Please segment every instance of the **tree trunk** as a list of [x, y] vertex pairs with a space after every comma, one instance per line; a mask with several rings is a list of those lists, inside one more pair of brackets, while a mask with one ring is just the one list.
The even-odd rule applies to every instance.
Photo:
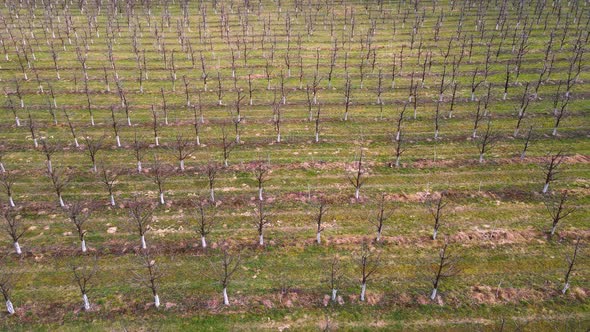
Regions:
[[215, 198], [214, 189], [211, 188], [210, 191], [210, 198], [211, 202], [215, 202]]
[[141, 161], [137, 161], [137, 169], [138, 173], [141, 173], [142, 171], [142, 165]]
[[548, 182], [546, 183], [545, 184], [543, 188], [542, 193], [547, 193], [547, 192], [549, 188], [549, 184]]
[[12, 196], [9, 196], [9, 203], [11, 207], [15, 207], [15, 204], [13, 200]]
[[259, 237], [259, 244], [260, 246], [264, 246], [264, 241], [263, 234], [260, 234]]
[[315, 134], [315, 141], [316, 143], [319, 142], [319, 134], [317, 131]]
[[90, 303], [88, 298], [86, 294], [84, 293], [82, 297], [83, 297], [84, 306], [84, 310], [87, 311], [91, 310], [90, 309]]
[[550, 234], [552, 237], [555, 233], [557, 227], [557, 223], [554, 223], [552, 226], [550, 233]]
[[112, 194], [111, 193], [110, 198], [111, 206], [115, 206], [116, 205], [115, 202], [114, 195]]
[[263, 189], [261, 188], [259, 188], [259, 193], [258, 191], [259, 196], [259, 200], [262, 201], [263, 201]]
[[15, 312], [12, 302], [9, 300], [6, 301], [6, 306], [7, 310], [10, 315], [14, 314]]
[[433, 300], [436, 298], [437, 294], [437, 288], [434, 288], [432, 291], [431, 296], [430, 294], [430, 299]]
[[205, 236], [201, 236], [201, 242], [202, 248], [206, 248], [207, 246], [207, 244]]
[[79, 148], [79, 144], [77, 138], [74, 138], [75, 147], [78, 148]]
[[116, 138], [117, 147], [121, 147], [120, 137], [117, 135]]
[[360, 188], [356, 188], [355, 191], [355, 199], [358, 200], [359, 198], [360, 192]]
[[227, 289], [225, 286], [223, 289], [223, 295], [224, 305], [229, 306], [229, 299], [227, 293]]
[[332, 289], [332, 294], [331, 299], [332, 301], [336, 301], [337, 297], [337, 289]]
[[180, 167], [181, 171], [184, 171], [185, 170], [184, 161], [185, 160], [180, 160]]
[[365, 299], [366, 287], [366, 283], [362, 283], [361, 288], [360, 301], [363, 301], [364, 303]]
[[557, 127], [554, 127], [553, 131], [552, 132], [552, 136], [556, 136], [557, 134]]
[[437, 235], [438, 231], [438, 230], [435, 229], [433, 232], [432, 239], [435, 240], [436, 240]]
[[17, 240], [16, 242], [15, 240], [14, 244], [14, 248], [17, 255], [21, 255], [22, 253], [20, 246]]
[[6, 171], [4, 166], [2, 162], [0, 162], [0, 172], [3, 173]]
[[321, 234], [322, 233], [318, 232], [316, 234], [316, 242], [318, 245], [321, 244]]
[[143, 234], [141, 237], [141, 248], [143, 249], [147, 249], [147, 245], [146, 242], [145, 237]]
[[159, 194], [160, 204], [164, 205], [165, 203], [164, 197], [164, 193], [162, 192]]
[[381, 241], [381, 237], [382, 233], [380, 229], [377, 233], [376, 241], [379, 242]]
[[85, 239], [82, 239], [81, 244], [81, 249], [84, 254], [87, 250]]
[[21, 126], [20, 119], [17, 117], [15, 117], [16, 126], [19, 127]]
[[158, 294], [154, 294], [154, 304], [156, 308], [159, 308], [160, 304], [160, 300]]
[[59, 201], [60, 207], [64, 208], [65, 206], [65, 204], [61, 195], [60, 193], [59, 195]]
[[47, 168], [49, 173], [52, 173], [52, 164], [51, 160], [47, 160]]
[[480, 153], [479, 159], [479, 163], [483, 163], [484, 161], [484, 154], [482, 153]]
[[158, 146], [159, 146], [159, 137], [156, 136], [155, 139], [155, 145]]
[[93, 163], [92, 168], [92, 172], [95, 173], [97, 172], [97, 168], [96, 163]]
[[562, 294], [566, 294], [566, 293], [570, 286], [569, 282], [566, 282], [562, 290]]

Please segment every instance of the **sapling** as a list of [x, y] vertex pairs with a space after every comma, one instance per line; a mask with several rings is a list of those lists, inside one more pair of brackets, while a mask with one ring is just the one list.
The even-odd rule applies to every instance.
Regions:
[[90, 284], [91, 280], [95, 277], [98, 271], [98, 258], [95, 256], [91, 265], [85, 264], [80, 264], [74, 261], [70, 263], [70, 268], [72, 272], [74, 281], [77, 285], [82, 295], [83, 305], [84, 310], [88, 312], [91, 308], [91, 305], [87, 295], [90, 288]]
[[156, 264], [155, 259], [148, 249], [142, 250], [138, 253], [139, 257], [139, 261], [142, 267], [145, 268], [146, 272], [134, 271], [136, 281], [142, 285], [150, 290], [154, 299], [154, 305], [156, 309], [160, 307], [160, 299], [158, 293], [159, 281], [163, 276], [159, 268]]
[[11, 301], [11, 293], [14, 286], [15, 280], [14, 274], [6, 265], [4, 257], [0, 265], [0, 292], [2, 292], [3, 297], [5, 301], [7, 312], [11, 315], [15, 314], [15, 310], [13, 305]]
[[581, 238], [578, 236], [575, 244], [574, 251], [571, 257], [566, 257], [566, 259], [568, 263], [568, 268], [565, 275], [564, 280], [564, 286], [562, 290], [562, 294], [566, 294], [567, 291], [570, 287], [570, 280], [571, 274], [573, 271], [576, 260], [580, 247]]
[[115, 206], [114, 189], [115, 184], [117, 183], [117, 179], [119, 175], [119, 170], [114, 168], [109, 170], [105, 166], [101, 161], [100, 174], [100, 180], [107, 190], [109, 195], [110, 203], [111, 206]]
[[242, 263], [242, 259], [241, 252], [233, 253], [229, 250], [225, 244], [222, 244], [221, 247], [222, 254], [221, 259], [221, 264], [212, 265], [213, 271], [216, 271], [216, 277], [222, 287], [223, 291], [223, 302], [225, 306], [229, 306], [230, 304], [228, 295], [227, 290], [234, 275], [238, 270]]
[[196, 228], [197, 232], [201, 237], [201, 246], [203, 249], [207, 248], [207, 242], [206, 238], [210, 233], [217, 219], [216, 220], [216, 216], [217, 212], [215, 203], [209, 203], [205, 200], [198, 197], [196, 204], [196, 211], [195, 211], [197, 222], [197, 226]]
[[435, 273], [432, 282], [433, 288], [430, 297], [431, 300], [434, 300], [437, 296], [441, 281], [450, 277], [457, 275], [460, 271], [457, 265], [457, 258], [450, 255], [447, 251], [448, 247], [448, 243], [446, 240], [443, 246], [439, 251], [438, 261], [432, 265]]
[[8, 200], [10, 207], [14, 208], [16, 206], [13, 197], [13, 196], [14, 174], [8, 170], [4, 170], [3, 172], [0, 172], [0, 185], [4, 190], [4, 191], [8, 198]]
[[313, 219], [316, 226], [316, 242], [319, 246], [321, 243], [321, 232], [323, 232], [325, 228], [323, 225], [325, 215], [328, 211], [328, 207], [325, 199], [324, 198], [320, 198], [317, 204], [315, 204], [315, 209], [316, 207], [317, 211], [314, 215], [314, 219]]
[[153, 215], [154, 209], [150, 203], [146, 201], [138, 199], [137, 197], [134, 197], [133, 200], [128, 203], [129, 217], [128, 221], [132, 226], [136, 228], [141, 241], [141, 248], [145, 251], [147, 248], [145, 235], [150, 229], [150, 225], [153, 220]]
[[366, 289], [367, 283], [372, 276], [376, 273], [380, 265], [380, 258], [378, 254], [376, 257], [374, 253], [365, 241], [361, 246], [360, 252], [358, 254], [358, 264], [360, 269], [361, 275], [361, 286], [360, 301], [365, 302]]
[[427, 201], [428, 208], [434, 220], [432, 239], [436, 240], [439, 229], [443, 223], [442, 218], [442, 213], [444, 208], [448, 203], [443, 200], [446, 193], [442, 192], [437, 200], [433, 198]]
[[543, 194], [546, 194], [548, 191], [550, 183], [556, 180], [557, 175], [559, 174], [558, 169], [564, 160], [565, 157], [562, 151], [559, 151], [555, 154], [549, 156], [546, 164], [544, 165], [545, 181], [542, 191]]
[[359, 151], [359, 158], [357, 162], [355, 162], [355, 166], [356, 170], [353, 174], [348, 174], [347, 176], [349, 181], [355, 189], [355, 193], [354, 196], [357, 201], [360, 197], [360, 191], [361, 187], [365, 184], [366, 180], [366, 171], [363, 167], [363, 151], [362, 147]]
[[263, 187], [264, 183], [268, 180], [268, 175], [270, 171], [269, 169], [269, 165], [264, 163], [260, 158], [256, 164], [256, 167], [254, 171], [254, 174], [256, 178], [258, 190], [258, 199], [262, 201], [263, 199]]
[[567, 191], [563, 191], [559, 196], [555, 197], [550, 197], [544, 202], [548, 212], [550, 214], [552, 222], [550, 231], [549, 233], [551, 238], [554, 235], [557, 227], [560, 222], [567, 217], [576, 210], [575, 207], [568, 207], [567, 204], [569, 199], [569, 195]]
[[207, 165], [206, 166], [205, 173], [207, 174], [209, 191], [210, 193], [210, 200], [213, 204], [215, 201], [215, 193], [214, 191], [217, 174], [220, 168], [217, 163], [213, 161], [209, 161]]
[[259, 239], [258, 243], [260, 246], [264, 246], [264, 236], [263, 232], [265, 227], [271, 224], [270, 218], [270, 214], [266, 210], [264, 201], [258, 200], [256, 205], [253, 222], [257, 230], [258, 237]]
[[87, 231], [85, 227], [86, 222], [89, 220], [91, 212], [89, 207], [85, 206], [84, 202], [78, 201], [73, 201], [66, 206], [66, 212], [69, 219], [75, 227], [79, 238], [81, 243], [81, 249], [84, 254], [87, 250], [85, 238]]
[[375, 237], [376, 242], [381, 242], [381, 238], [385, 223], [391, 216], [393, 214], [393, 210], [386, 210], [386, 206], [385, 193], [381, 193], [380, 197], [377, 214], [375, 218], [369, 219], [371, 224], [375, 226], [376, 232], [376, 239]]
[[5, 224], [4, 229], [13, 242], [14, 249], [16, 254], [21, 255], [22, 253], [19, 241], [26, 231], [23, 225], [21, 216], [17, 214], [17, 212], [15, 209], [7, 208], [2, 210], [2, 214]]

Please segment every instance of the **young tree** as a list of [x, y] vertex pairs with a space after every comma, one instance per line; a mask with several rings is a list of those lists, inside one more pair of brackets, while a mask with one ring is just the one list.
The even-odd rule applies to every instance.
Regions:
[[214, 194], [215, 183], [219, 169], [220, 168], [217, 163], [213, 161], [209, 161], [206, 167], [205, 171], [207, 175], [209, 188], [210, 196], [210, 201], [215, 204], [215, 192]]
[[70, 268], [72, 272], [74, 282], [76, 283], [82, 295], [83, 303], [83, 307], [85, 311], [89, 311], [91, 309], [91, 305], [87, 295], [90, 288], [90, 284], [91, 280], [95, 277], [98, 271], [98, 258], [94, 257], [91, 265], [87, 264], [81, 264], [75, 261], [70, 262]]
[[137, 163], [137, 172], [140, 173], [142, 172], [142, 163], [145, 147], [146, 149], [146, 144], [140, 139], [138, 139], [137, 132], [135, 132], [133, 145], [134, 155], [136, 159]]
[[570, 257], [566, 257], [566, 259], [568, 263], [568, 268], [565, 275], [564, 280], [564, 286], [562, 290], [562, 294], [566, 294], [567, 291], [570, 287], [570, 280], [571, 274], [573, 271], [577, 256], [579, 251], [580, 245], [581, 240], [579, 236], [578, 236], [576, 240], [576, 244], [575, 245], [573, 254], [571, 258]]
[[134, 271], [136, 281], [141, 285], [147, 287], [152, 293], [154, 300], [154, 305], [157, 309], [160, 305], [160, 301], [159, 297], [158, 292], [159, 281], [163, 275], [160, 270], [156, 264], [155, 259], [152, 255], [148, 249], [139, 251], [139, 262], [143, 268], [147, 269], [147, 273], [143, 273], [139, 271]]
[[228, 159], [230, 154], [236, 145], [237, 144], [235, 141], [228, 139], [228, 136], [225, 128], [225, 124], [221, 126], [222, 132], [222, 141], [223, 163], [225, 167], [228, 167]]
[[57, 196], [58, 196], [58, 199], [60, 207], [64, 208], [65, 204], [62, 195], [63, 191], [71, 179], [71, 175], [67, 173], [62, 169], [57, 169], [53, 168], [52, 172], [48, 172], [51, 181]]
[[545, 183], [542, 192], [544, 194], [548, 192], [549, 186], [551, 182], [555, 181], [558, 174], [559, 174], [558, 169], [564, 160], [564, 155], [562, 151], [558, 151], [555, 155], [550, 155], [547, 162], [544, 167], [545, 179]]
[[265, 227], [271, 224], [270, 218], [270, 214], [266, 210], [264, 202], [259, 200], [256, 204], [255, 212], [253, 221], [258, 233], [259, 240], [258, 242], [260, 246], [264, 246], [264, 239], [263, 232]]
[[550, 214], [552, 221], [552, 226], [550, 232], [550, 238], [554, 235], [557, 227], [560, 222], [565, 218], [575, 211], [575, 207], [567, 207], [569, 197], [567, 191], [562, 191], [559, 197], [551, 197], [545, 200], [545, 205], [549, 214]]
[[331, 301], [334, 302], [337, 300], [337, 294], [340, 283], [342, 276], [340, 258], [335, 254], [330, 262], [330, 268], [328, 277], [328, 281], [330, 286], [331, 292]]
[[380, 257], [375, 255], [371, 250], [366, 242], [363, 242], [360, 251], [358, 255], [358, 261], [359, 267], [361, 271], [361, 286], [360, 301], [365, 301], [366, 290], [366, 286], [368, 281], [373, 274], [378, 270], [380, 262]]
[[14, 273], [6, 266], [5, 262], [1, 262], [0, 269], [0, 292], [2, 292], [6, 305], [7, 311], [10, 315], [14, 315], [15, 311], [14, 307], [11, 301], [11, 292], [14, 287], [15, 279]]
[[161, 205], [165, 205], [164, 190], [164, 185], [168, 178], [171, 174], [171, 166], [164, 164], [163, 165], [157, 155], [154, 155], [154, 161], [152, 165], [151, 173], [152, 181], [157, 185], [158, 189], [159, 197], [159, 201]]
[[521, 151], [520, 159], [523, 160], [525, 159], [527, 150], [529, 146], [532, 136], [533, 130], [533, 126], [530, 126], [529, 130], [525, 138], [525, 141], [522, 152]]
[[373, 224], [376, 229], [376, 242], [381, 242], [381, 238], [385, 222], [390, 218], [393, 213], [394, 212], [390, 210], [386, 211], [385, 193], [382, 193], [379, 201], [378, 210], [376, 218], [369, 219], [371, 224]]
[[81, 249], [84, 254], [87, 250], [85, 237], [88, 231], [84, 229], [85, 223], [89, 220], [91, 213], [90, 208], [86, 207], [84, 203], [80, 201], [74, 201], [66, 206], [66, 212], [68, 217], [75, 227], [79, 238], [81, 242]]
[[7, 208], [2, 210], [2, 216], [5, 222], [4, 228], [6, 232], [13, 242], [14, 249], [17, 256], [22, 254], [21, 248], [19, 242], [20, 238], [25, 234], [26, 230], [23, 225], [21, 216], [16, 213], [18, 212], [14, 209]]
[[97, 173], [96, 157], [98, 152], [103, 148], [103, 144], [104, 136], [99, 138], [100, 139], [94, 139], [91, 137], [85, 135], [84, 138], [86, 145], [86, 151], [91, 160], [92, 164], [92, 172]]
[[441, 193], [438, 199], [431, 198], [427, 202], [428, 207], [431, 214], [434, 220], [434, 223], [432, 239], [436, 240], [438, 232], [440, 227], [443, 223], [442, 218], [442, 213], [444, 208], [449, 203], [444, 201], [445, 192], [441, 192]]
[[263, 187], [265, 182], [268, 181], [268, 176], [270, 172], [270, 166], [263, 161], [263, 160], [259, 158], [259, 159], [254, 170], [254, 174], [257, 182], [258, 192], [258, 198], [261, 202], [263, 199]]
[[347, 175], [349, 181], [355, 189], [355, 194], [354, 196], [356, 200], [359, 200], [361, 187], [366, 183], [366, 176], [365, 178], [366, 171], [363, 167], [363, 150], [361, 147], [359, 150], [359, 157], [358, 162], [355, 162], [356, 169], [354, 173]]
[[491, 126], [491, 119], [488, 119], [485, 133], [477, 140], [477, 142], [479, 153], [479, 163], [484, 163], [484, 157], [485, 153], [492, 149], [496, 142], [498, 138], [496, 134], [492, 131]]
[[150, 229], [150, 225], [153, 219], [153, 215], [154, 209], [150, 203], [144, 200], [141, 200], [134, 196], [133, 200], [128, 203], [129, 214], [130, 216], [129, 221], [137, 230], [141, 240], [141, 248], [145, 251], [147, 248], [145, 235]]
[[430, 296], [430, 299], [433, 300], [436, 298], [441, 281], [447, 278], [457, 275], [460, 271], [457, 265], [457, 258], [451, 255], [447, 252], [448, 244], [445, 240], [444, 246], [439, 250], [439, 257], [436, 263], [433, 264], [433, 267], [435, 274], [432, 280], [433, 289]]
[[176, 153], [176, 156], [179, 162], [181, 172], [185, 170], [185, 159], [191, 156], [194, 151], [190, 143], [189, 139], [184, 137], [180, 132], [176, 136], [176, 140], [174, 144], [174, 149]]
[[117, 182], [120, 170], [114, 168], [109, 170], [105, 166], [101, 161], [100, 174], [100, 180], [107, 190], [109, 195], [110, 201], [111, 206], [115, 206], [114, 191], [114, 187]]
[[314, 215], [314, 222], [316, 225], [316, 242], [319, 246], [321, 243], [321, 232], [323, 232], [325, 228], [323, 227], [323, 223], [325, 215], [329, 209], [328, 208], [326, 201], [322, 196], [315, 205], [315, 207], [317, 211]]
[[225, 306], [229, 306], [230, 304], [228, 295], [227, 290], [234, 275], [242, 263], [241, 252], [233, 253], [229, 250], [225, 244], [222, 244], [221, 253], [221, 264], [217, 263], [212, 263], [212, 270], [215, 271], [216, 277], [222, 287], [223, 291], [223, 302]]
[[46, 164], [48, 172], [52, 172], [52, 161], [51, 159], [52, 155], [56, 153], [59, 149], [60, 148], [56, 145], [52, 145], [48, 143], [46, 139], [41, 139], [41, 147], [42, 151], [46, 158]]
[[196, 208], [197, 231], [201, 237], [201, 245], [204, 250], [207, 246], [206, 238], [210, 233], [212, 228], [216, 222], [216, 213], [217, 215], [216, 205], [213, 203], [207, 203], [207, 201], [197, 197]]
[[5, 171], [0, 173], [0, 187], [2, 187], [8, 198], [9, 203], [10, 207], [14, 208], [16, 206], [14, 202], [13, 195], [14, 175], [10, 171], [6, 170]]

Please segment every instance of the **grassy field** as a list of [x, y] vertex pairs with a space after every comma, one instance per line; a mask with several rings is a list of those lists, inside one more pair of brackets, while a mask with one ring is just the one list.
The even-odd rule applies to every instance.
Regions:
[[[12, 196], [26, 232], [20, 240], [23, 255], [16, 255], [6, 232], [0, 239], [1, 274], [14, 277], [11, 298], [16, 314], [1, 313], [0, 330], [332, 330], [587, 331], [590, 327], [590, 265], [588, 260], [590, 185], [590, 119], [588, 54], [583, 51], [580, 72], [575, 80], [567, 81], [575, 59], [577, 39], [587, 48], [589, 14], [587, 2], [504, 2], [318, 2], [265, 0], [258, 2], [25, 2], [6, 1], [1, 12], [0, 86], [4, 89], [0, 119], [0, 154], [7, 173], [14, 178]], [[128, 203], [137, 196], [154, 203], [154, 219], [146, 236], [149, 251], [162, 274], [157, 281], [161, 306], [155, 309], [151, 291], [136, 279], [145, 274], [138, 232], [129, 221]], [[93, 211], [84, 228], [89, 251], [83, 255], [75, 227], [58, 203], [41, 146], [35, 147], [32, 132], [54, 149], [51, 165], [71, 178], [62, 191], [65, 204], [83, 200]], [[205, 250], [201, 246], [195, 202], [210, 197], [206, 165], [220, 165], [215, 187], [216, 216]], [[258, 192], [254, 170], [261, 159], [269, 170], [263, 193], [270, 223], [264, 230], [265, 246], [259, 246], [255, 220]], [[96, 157], [100, 168], [120, 171], [114, 187], [115, 206], [92, 166], [84, 137], [104, 142]], [[429, 299], [441, 249], [446, 242], [460, 272], [442, 280], [435, 301]], [[243, 259], [228, 287], [230, 306], [224, 306], [219, 278], [223, 247]], [[95, 256], [97, 269], [88, 291], [92, 310], [82, 311], [82, 297], [71, 270], [71, 264], [91, 265]], [[574, 212], [559, 222], [555, 236], [550, 237], [551, 217], [544, 203], [566, 191]], [[379, 264], [367, 284], [367, 300], [360, 302], [361, 278], [359, 255], [363, 243], [371, 249], [370, 262]], [[437, 240], [431, 238], [434, 222], [428, 206], [443, 192], [447, 203]], [[542, 194], [547, 161], [560, 150], [565, 156], [548, 194]], [[223, 131], [229, 141], [235, 141], [236, 99], [246, 96], [241, 102], [240, 143], [232, 145], [227, 167], [223, 167]], [[153, 181], [155, 157], [167, 168], [163, 190], [167, 203], [158, 205], [158, 188]], [[192, 153], [181, 172], [174, 147], [179, 133], [189, 140]], [[376, 241], [375, 221], [382, 193], [391, 216], [386, 222], [381, 241]], [[333, 257], [340, 258], [339, 300], [331, 302], [330, 268]], [[315, 215], [320, 198], [328, 203], [321, 244], [316, 244]], [[362, 148], [364, 183], [356, 200], [348, 177], [354, 174]], [[397, 120], [407, 102], [402, 124], [403, 153], [398, 167], [389, 167], [395, 159]], [[495, 142], [480, 164], [478, 147], [489, 120]], [[567, 82], [572, 83], [565, 114], [553, 136], [555, 99], [563, 106]], [[560, 293], [577, 238], [581, 243], [567, 294]], [[142, 172], [138, 174], [133, 146], [135, 136], [144, 143]], [[514, 135], [523, 94], [529, 101], [518, 135]], [[472, 136], [478, 105], [488, 104], [474, 140]], [[344, 120], [347, 76], [352, 87], [348, 119]], [[281, 142], [277, 142], [274, 123], [277, 106], [281, 112]], [[196, 144], [194, 109], [202, 109], [202, 122], [198, 121], [200, 146]], [[314, 142], [317, 108], [321, 106], [319, 142]], [[318, 82], [317, 103], [307, 101], [314, 81]], [[530, 127], [533, 131], [525, 159], [520, 157]], [[551, 73], [542, 72], [550, 42]], [[511, 70], [507, 98], [503, 99], [507, 64]], [[152, 105], [155, 109], [159, 146], [154, 139]], [[80, 146], [76, 147], [65, 113], [69, 116]], [[1, 192], [2, 210], [9, 210], [7, 195]], [[116, 147], [112, 113], [122, 146]], [[435, 140], [435, 117], [439, 107], [439, 134]], [[519, 45], [527, 45], [517, 69]], [[416, 108], [408, 98], [415, 85]], [[480, 82], [471, 100], [472, 82]], [[441, 80], [445, 88], [439, 103]], [[536, 96], [532, 93], [542, 75]]]

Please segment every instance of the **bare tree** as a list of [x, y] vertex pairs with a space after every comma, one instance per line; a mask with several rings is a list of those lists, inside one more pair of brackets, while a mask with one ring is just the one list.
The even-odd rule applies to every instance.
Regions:
[[545, 183], [542, 192], [544, 194], [548, 192], [549, 186], [551, 182], [555, 181], [558, 174], [559, 174], [558, 169], [564, 160], [564, 155], [562, 151], [558, 151], [555, 155], [550, 155], [547, 162], [544, 166], [545, 179]]
[[89, 219], [91, 214], [90, 208], [87, 207], [83, 202], [79, 201], [73, 201], [66, 206], [66, 212], [69, 219], [73, 224], [76, 229], [79, 239], [81, 242], [81, 249], [84, 254], [87, 250], [85, 237], [88, 231], [84, 229], [86, 223]]
[[14, 287], [15, 279], [14, 273], [6, 265], [4, 261], [0, 265], [0, 292], [2, 292], [6, 305], [7, 311], [10, 315], [14, 315], [15, 311], [14, 307], [11, 301], [11, 292]]
[[340, 285], [340, 281], [342, 277], [342, 274], [340, 258], [335, 254], [330, 261], [330, 268], [328, 277], [328, 281], [330, 286], [331, 292], [331, 301], [334, 302], [337, 300], [337, 295], [338, 289]]
[[227, 133], [225, 128], [225, 124], [221, 126], [222, 132], [222, 142], [223, 162], [225, 167], [228, 167], [228, 159], [230, 154], [234, 148], [236, 144], [236, 142], [232, 140], [228, 139]]
[[114, 191], [114, 187], [117, 182], [119, 175], [119, 170], [114, 168], [109, 170], [105, 166], [101, 161], [100, 174], [100, 180], [107, 190], [109, 195], [110, 201], [111, 206], [115, 206]]
[[217, 215], [216, 207], [214, 203], [208, 203], [204, 200], [198, 197], [196, 204], [197, 231], [201, 237], [201, 245], [204, 250], [207, 246], [206, 238], [210, 233], [212, 228], [216, 222], [216, 213]]
[[158, 188], [159, 198], [159, 202], [162, 206], [165, 204], [164, 189], [164, 185], [167, 179], [171, 174], [169, 165], [163, 164], [160, 160], [157, 155], [154, 155], [154, 161], [152, 165], [151, 173], [152, 181], [156, 184]]
[[14, 175], [10, 171], [6, 170], [5, 171], [0, 173], [0, 187], [2, 187], [8, 198], [9, 203], [10, 207], [14, 207], [16, 206], [13, 199], [13, 195]]
[[129, 221], [137, 230], [141, 240], [141, 248], [145, 250], [147, 249], [145, 235], [150, 229], [150, 225], [153, 219], [153, 215], [154, 209], [150, 203], [144, 200], [141, 200], [134, 196], [133, 200], [128, 203], [129, 214], [130, 216]]
[[20, 238], [25, 234], [26, 230], [23, 225], [21, 216], [17, 214], [17, 210], [7, 208], [2, 210], [2, 216], [5, 222], [5, 226], [4, 228], [6, 232], [13, 242], [14, 249], [17, 256], [22, 254], [21, 248], [19, 242]]
[[86, 152], [90, 158], [92, 163], [92, 172], [97, 173], [97, 169], [96, 158], [98, 152], [102, 149], [103, 145], [104, 136], [97, 139], [93, 139], [93, 138], [85, 135], [84, 138], [86, 145]]
[[265, 182], [268, 181], [268, 176], [270, 171], [269, 167], [270, 168], [268, 164], [264, 163], [264, 161], [263, 160], [259, 158], [255, 168], [254, 173], [257, 182], [258, 192], [258, 198], [261, 202], [263, 199], [263, 187]]
[[213, 204], [215, 201], [215, 195], [214, 190], [215, 186], [215, 182], [217, 178], [217, 174], [219, 170], [219, 167], [217, 163], [213, 161], [209, 161], [206, 167], [205, 171], [207, 175], [210, 195], [210, 200]]
[[385, 222], [390, 218], [393, 213], [394, 212], [390, 210], [386, 211], [385, 193], [382, 193], [380, 197], [378, 208], [377, 217], [369, 219], [371, 224], [373, 224], [376, 229], [376, 242], [380, 242]]
[[159, 282], [163, 275], [157, 265], [155, 259], [152, 255], [148, 249], [139, 251], [139, 262], [141, 266], [147, 270], [147, 273], [143, 273], [139, 271], [134, 271], [135, 278], [138, 283], [143, 286], [148, 288], [152, 293], [154, 300], [154, 306], [158, 309], [160, 305], [160, 301], [158, 291]]
[[51, 181], [57, 196], [58, 196], [58, 199], [60, 207], [64, 208], [65, 204], [62, 195], [63, 191], [71, 179], [71, 175], [67, 173], [62, 169], [58, 169], [54, 168], [52, 172], [48, 172]]
[[358, 200], [360, 196], [360, 188], [364, 185], [366, 181], [366, 176], [365, 178], [366, 171], [363, 167], [363, 150], [361, 147], [359, 150], [359, 158], [357, 162], [355, 162], [356, 169], [354, 173], [347, 175], [349, 181], [355, 189], [355, 199]]
[[366, 290], [366, 286], [368, 281], [378, 269], [380, 264], [380, 257], [375, 255], [371, 250], [366, 242], [363, 242], [361, 246], [360, 252], [358, 254], [358, 262], [361, 273], [361, 286], [360, 301], [365, 301]]
[[48, 172], [52, 172], [52, 162], [51, 158], [53, 154], [57, 152], [59, 148], [58, 147], [57, 145], [52, 145], [48, 143], [46, 139], [41, 139], [41, 147], [42, 151], [46, 158], [46, 162], [47, 170]]
[[253, 221], [258, 233], [259, 240], [258, 242], [260, 246], [264, 246], [264, 236], [263, 232], [265, 227], [271, 224], [270, 218], [270, 214], [266, 211], [265, 202], [259, 200], [256, 204], [255, 212]]
[[146, 145], [142, 140], [138, 139], [137, 132], [135, 132], [133, 145], [134, 155], [136, 159], [137, 163], [137, 169], [138, 173], [142, 173], [142, 163], [144, 152]]
[[316, 242], [318, 245], [321, 244], [321, 232], [323, 232], [325, 228], [324, 229], [323, 223], [325, 215], [328, 211], [329, 210], [326, 201], [322, 196], [321, 198], [319, 198], [317, 203], [314, 207], [317, 211], [314, 215], [314, 219], [313, 219], [316, 226]]
[[491, 126], [491, 119], [488, 119], [485, 133], [477, 140], [477, 142], [479, 153], [479, 163], [484, 163], [484, 154], [493, 148], [498, 139], [497, 135], [492, 131]]
[[569, 196], [568, 191], [562, 191], [558, 197], [550, 197], [544, 201], [547, 210], [551, 216], [552, 222], [552, 226], [550, 232], [550, 238], [554, 235], [557, 227], [560, 222], [565, 218], [575, 211], [575, 207], [567, 207]]
[[223, 289], [223, 301], [224, 305], [229, 306], [230, 304], [228, 295], [227, 290], [234, 275], [242, 263], [242, 259], [241, 252], [234, 253], [230, 252], [225, 244], [221, 244], [221, 264], [218, 263], [212, 264], [212, 270], [216, 272], [216, 277]]
[[441, 281], [447, 278], [457, 275], [460, 271], [460, 270], [457, 264], [457, 258], [451, 255], [447, 252], [448, 244], [445, 240], [444, 246], [439, 250], [439, 257], [437, 261], [433, 266], [435, 274], [432, 280], [433, 289], [430, 296], [430, 299], [433, 300], [436, 298]]
[[95, 277], [98, 271], [98, 258], [94, 257], [91, 265], [87, 264], [80, 264], [74, 261], [70, 262], [70, 268], [72, 272], [74, 282], [76, 283], [82, 295], [83, 303], [83, 307], [85, 311], [89, 311], [91, 309], [91, 305], [87, 295], [90, 288], [90, 284], [91, 280]]
[[529, 146], [532, 136], [533, 130], [533, 126], [530, 126], [529, 130], [525, 138], [525, 141], [522, 152], [521, 151], [520, 159], [523, 160], [525, 159], [527, 150]]
[[442, 218], [442, 213], [448, 202], [444, 202], [445, 193], [442, 191], [438, 199], [433, 198], [428, 200], [427, 203], [430, 212], [434, 220], [434, 223], [432, 239], [436, 240], [438, 232], [440, 227], [443, 223]]
[[181, 171], [185, 171], [185, 159], [191, 156], [194, 151], [190, 143], [189, 139], [184, 137], [180, 132], [176, 136], [176, 140], [174, 144], [174, 149], [176, 153], [176, 156], [179, 162]]
[[566, 257], [566, 259], [568, 263], [568, 268], [564, 278], [564, 286], [562, 290], [562, 294], [565, 294], [570, 287], [570, 280], [571, 274], [573, 271], [576, 261], [577, 256], [580, 248], [580, 244], [581, 240], [579, 236], [578, 236], [576, 240], [576, 244], [575, 245], [573, 255], [570, 257]]

